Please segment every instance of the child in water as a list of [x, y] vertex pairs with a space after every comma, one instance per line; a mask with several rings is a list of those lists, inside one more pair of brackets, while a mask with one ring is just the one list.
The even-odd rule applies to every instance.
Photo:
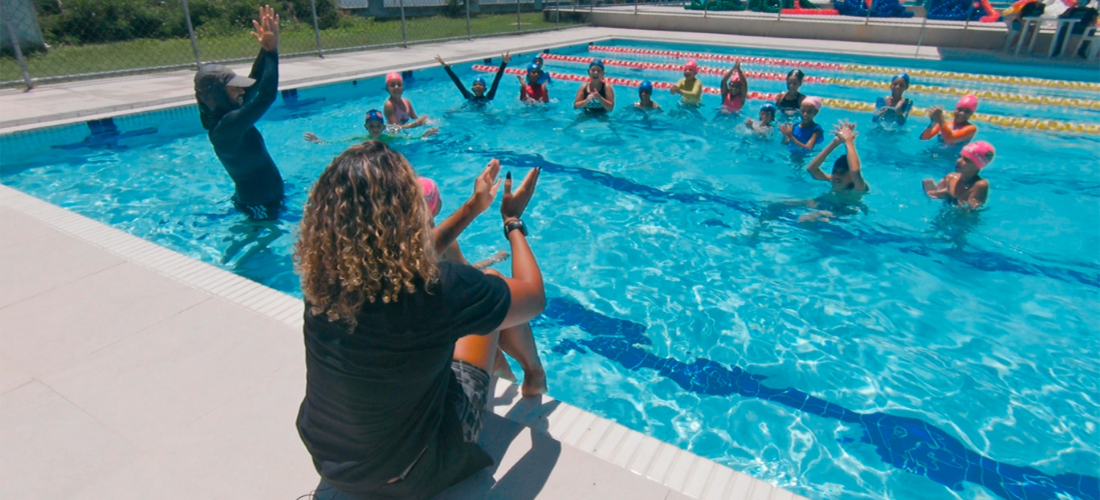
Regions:
[[403, 79], [399, 73], [391, 72], [386, 77], [386, 87], [390, 95], [384, 105], [383, 109], [387, 124], [400, 129], [414, 128], [422, 125], [427, 122], [428, 116], [418, 117], [411, 102], [407, 99], [402, 97], [403, 93]]
[[923, 184], [924, 190], [929, 197], [935, 199], [944, 199], [950, 204], [961, 208], [976, 209], [984, 205], [987, 200], [989, 188], [989, 182], [980, 176], [980, 171], [993, 161], [995, 154], [995, 148], [990, 144], [983, 141], [977, 141], [964, 146], [956, 163], [956, 172], [948, 174], [938, 184], [932, 179], [924, 179]]
[[594, 60], [588, 67], [589, 80], [579, 88], [575, 96], [574, 109], [583, 109], [588, 113], [604, 113], [612, 111], [615, 105], [615, 97], [613, 87], [604, 80], [604, 63], [600, 60]]
[[801, 70], [795, 69], [787, 73], [786, 82], [787, 90], [779, 95], [776, 102], [777, 109], [787, 117], [794, 117], [802, 108], [802, 103], [807, 97], [799, 92], [799, 91], [805, 75]]
[[738, 60], [733, 67], [724, 76], [721, 83], [722, 112], [727, 113], [736, 113], [740, 112], [744, 104], [748, 94], [748, 86], [747, 79], [741, 69], [741, 62]]
[[773, 130], [776, 113], [776, 106], [770, 103], [766, 103], [759, 109], [759, 120], [755, 122], [751, 119], [746, 119], [745, 125], [750, 129], [758, 133], [764, 135], [768, 134]]
[[[339, 141], [325, 141], [319, 138], [314, 134], [310, 132], [304, 133], [304, 139], [309, 142], [317, 144], [353, 142], [362, 142], [368, 140], [377, 140], [390, 144], [396, 139], [400, 139], [402, 137], [385, 134], [387, 128], [385, 124], [385, 120], [381, 112], [375, 109], [371, 109], [366, 113], [364, 126], [369, 133], [365, 136], [362, 135], [350, 137]], [[423, 138], [429, 137], [438, 132], [438, 129], [433, 127], [425, 131], [420, 137]]]
[[909, 88], [910, 76], [905, 73], [898, 73], [890, 82], [891, 95], [884, 98], [876, 99], [876, 111], [874, 111], [872, 119], [874, 123], [891, 124], [901, 126], [905, 124], [913, 102], [902, 95]]
[[538, 55], [534, 58], [533, 63], [539, 67], [540, 71], [540, 75], [538, 83], [544, 85], [548, 85], [553, 83], [553, 79], [551, 77], [544, 69], [544, 61], [542, 55]]
[[547, 87], [545, 83], [539, 83], [542, 72], [537, 64], [532, 63], [527, 67], [526, 78], [517, 75], [520, 85], [520, 100], [526, 103], [549, 102], [548, 91]]
[[954, 118], [951, 122], [946, 122], [943, 115], [943, 108], [939, 106], [932, 107], [929, 111], [931, 124], [922, 132], [921, 140], [927, 140], [938, 137], [941, 142], [949, 146], [960, 145], [965, 145], [973, 138], [977, 131], [977, 126], [968, 121], [976, 111], [978, 100], [973, 94], [968, 94], [957, 102]]
[[651, 82], [646, 80], [641, 83], [638, 90], [640, 101], [634, 104], [635, 107], [639, 109], [654, 110], [661, 110], [660, 106], [655, 102], [651, 100], [653, 86]]
[[511, 58], [510, 54], [506, 52], [502, 56], [502, 61], [494, 77], [491, 87], [487, 87], [484, 79], [480, 77], [475, 78], [469, 91], [465, 87], [458, 77], [438, 54], [435, 59], [442, 65], [446, 72], [465, 99], [470, 102], [477, 104], [485, 104], [494, 99], [500, 81]]
[[703, 93], [703, 86], [701, 81], [696, 78], [699, 68], [696, 60], [690, 59], [684, 65], [683, 70], [684, 78], [678, 81], [676, 85], [669, 90], [672, 95], [680, 94], [682, 98], [682, 103], [690, 105], [698, 105], [701, 101]]
[[816, 97], [805, 97], [802, 102], [800, 110], [801, 114], [801, 121], [798, 125], [783, 124], [778, 127], [784, 136], [783, 143], [787, 145], [792, 152], [807, 152], [814, 149], [817, 143], [821, 141], [824, 134], [823, 128], [813, 121], [823, 105], [821, 98]]
[[[838, 194], [855, 195], [855, 200], [871, 190], [862, 175], [860, 159], [856, 148], [855, 141], [859, 134], [855, 131], [855, 124], [843, 121], [835, 126], [833, 131], [835, 135], [834, 139], [813, 159], [807, 169], [814, 179], [832, 183], [832, 192]], [[842, 155], [834, 162], [831, 174], [825, 174], [820, 168], [830, 154], [842, 144], [846, 147], [846, 154]]]
[[[811, 162], [807, 169], [814, 179], [831, 183], [831, 190], [826, 194], [805, 202], [806, 206], [821, 209], [799, 217], [799, 223], [821, 221], [826, 222], [838, 212], [842, 214], [855, 214], [864, 194], [868, 193], [870, 189], [862, 174], [861, 163], [855, 142], [858, 135], [855, 124], [842, 120], [833, 128], [834, 138]], [[821, 167], [831, 153], [843, 143], [847, 152], [834, 161], [831, 173], [827, 174], [822, 171]]]

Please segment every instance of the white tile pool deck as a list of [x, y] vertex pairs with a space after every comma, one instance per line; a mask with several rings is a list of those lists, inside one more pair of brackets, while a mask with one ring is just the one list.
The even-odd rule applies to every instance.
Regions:
[[[293, 426], [304, 388], [304, 356], [301, 337], [302, 301], [0, 185], [0, 498], [41, 499], [144, 499], [148, 498], [293, 499], [310, 492], [319, 480]], [[550, 398], [522, 400], [513, 385], [499, 383], [483, 442], [500, 465], [450, 491], [445, 498], [558, 499], [792, 499], [801, 497]], [[289, 59], [281, 65], [285, 88], [432, 65], [436, 53], [456, 63], [490, 56], [506, 48], [518, 52], [617, 38], [762, 47], [782, 46], [790, 41], [736, 36], [588, 28], [332, 56], [325, 59]], [[47, 86], [28, 93], [0, 92], [0, 133], [192, 102], [191, 71]], [[915, 47], [833, 42], [820, 42], [828, 50], [913, 57]], [[919, 57], [934, 58], [934, 48], [922, 48]]]

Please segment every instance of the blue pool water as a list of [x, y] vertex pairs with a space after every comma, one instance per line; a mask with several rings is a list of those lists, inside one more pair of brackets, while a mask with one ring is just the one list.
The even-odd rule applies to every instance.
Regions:
[[[554, 83], [549, 107], [519, 105], [515, 77], [505, 76], [497, 101], [484, 111], [468, 110], [441, 70], [418, 71], [405, 92], [421, 113], [431, 115], [442, 131], [434, 139], [398, 141], [397, 146], [421, 173], [439, 182], [446, 212], [470, 194], [473, 176], [493, 157], [516, 175], [542, 166], [538, 195], [526, 218], [551, 297], [535, 331], [555, 397], [811, 498], [1099, 498], [1097, 476], [1100, 469], [1100, 340], [1100, 167], [1097, 137], [980, 125], [979, 137], [996, 144], [998, 157], [984, 173], [993, 185], [987, 209], [963, 216], [925, 198], [919, 182], [952, 171], [954, 157], [915, 139], [926, 120], [915, 117], [901, 133], [873, 130], [867, 114], [825, 108], [817, 121], [827, 126], [842, 118], [858, 122], [865, 176], [872, 187], [861, 213], [814, 225], [797, 222], [808, 210], [781, 202], [815, 198], [829, 189], [805, 174], [806, 159], [793, 158], [774, 138], [765, 141], [744, 132], [741, 117], [716, 117], [717, 96], [708, 95], [699, 114], [678, 109], [668, 94], [654, 96], [669, 111], [647, 116], [623, 106], [637, 96], [632, 89], [618, 87], [620, 106], [608, 120], [581, 118], [569, 106], [577, 83]], [[289, 210], [277, 224], [251, 224], [231, 208], [232, 184], [210, 149], [193, 107], [114, 119], [124, 137], [90, 136], [84, 124], [0, 137], [2, 183], [299, 297], [290, 257], [301, 207], [312, 181], [345, 144], [314, 145], [301, 140], [305, 131], [333, 140], [362, 134], [362, 114], [385, 99], [380, 79], [301, 89], [275, 106], [259, 128], [289, 184]], [[616, 41], [608, 44], [956, 70], [955, 63], [932, 63]], [[1100, 112], [987, 102], [978, 111], [1097, 124]], [[460, 238], [467, 257], [481, 259], [505, 247], [496, 217], [477, 220]], [[1096, 99], [1093, 92], [942, 81], [937, 85]], [[883, 90], [807, 84], [805, 94], [872, 102]], [[609, 76], [674, 81], [675, 73], [607, 67]], [[953, 105], [953, 97], [913, 94], [918, 106]], [[582, 75], [584, 65], [548, 61], [550, 71]], [[968, 64], [964, 71], [1011, 75], [1012, 68]], [[751, 81], [753, 91], [778, 92], [780, 81]], [[641, 56], [597, 54], [606, 58], [659, 61]], [[555, 52], [589, 57], [585, 46]], [[466, 81], [475, 76], [467, 64], [456, 69]], [[822, 71], [815, 76], [873, 77]]]

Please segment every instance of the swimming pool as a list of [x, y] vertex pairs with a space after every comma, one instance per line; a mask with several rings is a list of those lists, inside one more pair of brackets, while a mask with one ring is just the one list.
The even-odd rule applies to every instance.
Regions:
[[[815, 226], [796, 223], [803, 210], [775, 202], [820, 196], [828, 187], [808, 180], [801, 159], [792, 159], [786, 149], [742, 133], [739, 119], [715, 117], [716, 96], [707, 96], [701, 114], [675, 110], [669, 95], [655, 97], [670, 111], [649, 117], [622, 108], [609, 120], [578, 119], [568, 105], [576, 85], [559, 81], [550, 92], [558, 102], [541, 109], [515, 103], [515, 77], [505, 77], [498, 101], [485, 112], [465, 111], [442, 70], [418, 71], [407, 93], [421, 111], [439, 120], [439, 136], [397, 144], [421, 172], [439, 181], [446, 210], [468, 196], [473, 175], [493, 156], [515, 173], [537, 165], [545, 169], [528, 223], [552, 296], [536, 331], [555, 397], [812, 498], [1056, 498], [1054, 491], [1097, 498], [1097, 355], [1100, 219], [1095, 136], [982, 125], [980, 137], [998, 146], [998, 158], [986, 175], [993, 184], [989, 209], [974, 217], [959, 217], [924, 198], [919, 180], [950, 171], [953, 157], [930, 151], [913, 136], [925, 120], [914, 117], [906, 135], [869, 130], [869, 114], [826, 108], [819, 122], [848, 118], [861, 124], [861, 151], [872, 193], [865, 199], [866, 213]], [[1, 137], [3, 183], [300, 297], [289, 258], [297, 210], [275, 225], [250, 225], [230, 207], [232, 188], [189, 108], [114, 119], [124, 137], [104, 133], [91, 139], [85, 125]], [[376, 79], [301, 90], [284, 98], [261, 125], [271, 152], [290, 183], [290, 206], [300, 207], [310, 183], [343, 145], [311, 145], [300, 138], [307, 130], [330, 140], [359, 134], [364, 110], [382, 105], [382, 84]], [[978, 111], [1098, 123], [1096, 111], [986, 101]], [[496, 218], [486, 217], [470, 226], [461, 241], [470, 258], [486, 257], [503, 246]], [[820, 55], [612, 42], [603, 45], [824, 60]], [[807, 83], [805, 94], [871, 102], [882, 90]], [[982, 88], [1064, 97], [1096, 98], [1078, 90], [966, 83]], [[672, 80], [675, 72], [608, 66], [609, 76]], [[550, 71], [580, 75], [584, 64], [548, 60]], [[913, 94], [918, 106], [954, 103], [951, 96]], [[853, 72], [806, 69], [809, 75], [873, 79]], [[667, 62], [673, 59], [616, 53], [614, 59]], [[584, 57], [608, 55], [579, 47], [554, 52]], [[751, 90], [777, 92], [779, 81], [753, 81]], [[903, 62], [848, 58], [852, 61], [898, 66]], [[619, 87], [620, 103], [634, 99], [633, 91]], [[786, 71], [760, 64], [748, 70]]]

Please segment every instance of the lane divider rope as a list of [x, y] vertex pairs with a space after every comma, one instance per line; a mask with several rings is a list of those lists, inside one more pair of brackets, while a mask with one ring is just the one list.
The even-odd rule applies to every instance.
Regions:
[[[909, 91], [917, 93], [944, 94], [961, 96], [971, 94], [983, 99], [1006, 102], [1096, 110], [1100, 110], [1100, 100], [1028, 95], [980, 90], [975, 90], [914, 84], [909, 87]], [[831, 77], [806, 76], [803, 83], [820, 83], [856, 87], [889, 89], [889, 82]], [[682, 71], [682, 66], [671, 63], [658, 63], [622, 60], [604, 59], [603, 63], [608, 66], [671, 71]], [[595, 58], [550, 54], [542, 54], [544, 59], [588, 64]], [[784, 81], [786, 76], [780, 73], [752, 71], [743, 71], [746, 76], [755, 79]], [[724, 75], [727, 70], [710, 67], [700, 67], [698, 72], [703, 74]]]
[[[1100, 135], [1100, 124], [1084, 124], [1045, 119], [1028, 118], [997, 115], [975, 114], [970, 121], [989, 123], [1006, 127], [1061, 132], [1068, 132]], [[841, 99], [823, 98], [823, 103], [828, 106], [840, 109], [868, 112], [874, 111], [875, 107], [872, 103], [851, 101]], [[605, 81], [611, 85], [638, 88], [642, 80], [612, 77], [606, 77]], [[588, 77], [582, 75], [548, 72], [553, 79], [563, 81], [586, 82]], [[749, 92], [748, 99], [774, 102], [778, 97], [778, 93]], [[475, 72], [496, 73], [498, 67], [478, 64], [471, 67]], [[517, 68], [506, 68], [505, 73], [513, 75], [526, 75], [526, 70]], [[927, 116], [927, 110], [923, 108], [913, 108], [910, 112], [910, 116]], [[665, 82], [653, 82], [654, 89], [670, 89], [675, 85]], [[708, 94], [721, 94], [717, 88], [708, 87], [703, 91]]]
[[774, 58], [754, 57], [718, 54], [621, 47], [591, 45], [587, 48], [592, 52], [602, 52], [660, 56], [681, 59], [713, 60], [733, 63], [739, 60], [748, 64], [770, 65], [790, 67], [801, 67], [891, 75], [903, 72], [913, 76], [982, 82], [1056, 88], [1100, 91], [1100, 83], [1045, 79], [1029, 77], [1016, 77], [904, 68], [854, 64], [825, 63]]

